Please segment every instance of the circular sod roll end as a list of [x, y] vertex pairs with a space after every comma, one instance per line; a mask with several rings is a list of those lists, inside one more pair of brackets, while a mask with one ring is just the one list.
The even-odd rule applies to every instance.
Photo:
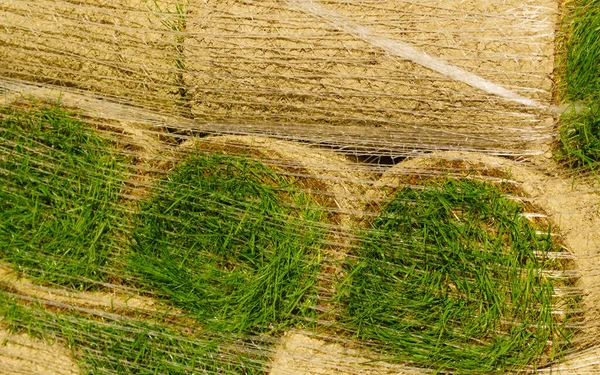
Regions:
[[[420, 175], [427, 177], [432, 168], [436, 173], [453, 174], [459, 173], [462, 167], [471, 178], [484, 172], [482, 178], [493, 181], [498, 175], [505, 175], [506, 182], [514, 184], [520, 188], [510, 194], [522, 197], [522, 201], [528, 206], [527, 210], [534, 213], [542, 213], [542, 217], [529, 216], [529, 220], [538, 221], [545, 227], [550, 223], [564, 250], [560, 255], [570, 258], [568, 273], [575, 278], [582, 322], [578, 323], [578, 335], [571, 342], [573, 350], [584, 349], [597, 344], [596, 338], [600, 333], [598, 318], [600, 314], [600, 279], [597, 270], [600, 265], [600, 257], [597, 250], [600, 246], [600, 196], [597, 179], [593, 177], [574, 178], [571, 173], [561, 171], [558, 165], [545, 157], [543, 161], [519, 162], [504, 158], [469, 152], [438, 152], [407, 160], [395, 166], [381, 178], [379, 185], [390, 188], [406, 180], [405, 175], [413, 176]], [[595, 361], [593, 353], [588, 352], [589, 361]], [[380, 192], [379, 199], [386, 196]], [[493, 170], [490, 175], [485, 169]], [[387, 196], [394, 193], [392, 188]]]
[[359, 164], [350, 162], [348, 158], [329, 150], [266, 137], [253, 136], [226, 135], [209, 137], [187, 141], [181, 145], [182, 149], [194, 149], [227, 155], [240, 155], [259, 160], [275, 170], [279, 174], [290, 180], [323, 208], [326, 214], [327, 235], [325, 239], [327, 245], [322, 247], [323, 259], [318, 283], [320, 291], [318, 310], [323, 311], [332, 310], [327, 301], [335, 292], [330, 279], [339, 275], [342, 271], [341, 264], [347, 256], [353, 226], [363, 220], [364, 207], [368, 201], [367, 192], [376, 173]]
[[[563, 252], [561, 245], [551, 234], [554, 229], [540, 219], [533, 222], [527, 219], [525, 207], [513, 198], [520, 195], [517, 185], [498, 182], [493, 168], [487, 177], [484, 168], [472, 161], [462, 161], [463, 165], [452, 165], [453, 161], [445, 161], [446, 176], [433, 168], [443, 163], [442, 158], [429, 157], [417, 170], [417, 164], [397, 167], [382, 178], [389, 190], [380, 203], [381, 214], [360, 232], [361, 239], [355, 254], [347, 263], [347, 277], [339, 287], [339, 298], [343, 308], [339, 319], [343, 326], [375, 351], [387, 356], [387, 360], [443, 372], [466, 373], [494, 373], [540, 367], [560, 358], [576, 332], [572, 324], [577, 322], [578, 297], [558, 296], [557, 289], [576, 291], [565, 271], [573, 264], [559, 255]], [[397, 187], [394, 192], [389, 184], [391, 175], [396, 175]], [[465, 167], [464, 176], [459, 178], [460, 169]], [[455, 176], [447, 174], [454, 169]]]
[[325, 233], [319, 223], [323, 213], [312, 200], [271, 169], [258, 161], [242, 157], [192, 152], [139, 204], [139, 214], [135, 217], [130, 263], [131, 268], [138, 277], [140, 284], [167, 298], [178, 306], [186, 309], [203, 324], [211, 329], [237, 331], [259, 330], [266, 331], [291, 324], [305, 314], [311, 314], [308, 310], [314, 302], [314, 288], [320, 264], [319, 242]]

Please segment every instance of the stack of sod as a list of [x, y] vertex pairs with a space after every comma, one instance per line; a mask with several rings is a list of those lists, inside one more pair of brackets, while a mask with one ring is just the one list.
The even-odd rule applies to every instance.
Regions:
[[562, 21], [563, 36], [560, 40], [562, 49], [558, 63], [560, 71], [560, 93], [562, 101], [568, 103], [577, 103], [573, 111], [568, 112], [562, 116], [560, 130], [560, 139], [562, 147], [559, 152], [560, 159], [572, 166], [589, 166], [596, 168], [600, 160], [600, 42], [600, 2], [593, 0], [574, 0], [567, 3], [566, 10], [567, 14]]
[[383, 354], [387, 359], [446, 373], [498, 373], [521, 370], [529, 366], [537, 366], [557, 358], [573, 334], [569, 312], [576, 300], [567, 298], [560, 301], [553, 290], [562, 281], [553, 279], [547, 271], [562, 270], [566, 262], [554, 259], [550, 255], [561, 251], [561, 246], [551, 238], [551, 228], [543, 223], [531, 223], [523, 215], [525, 207], [506, 196], [517, 192], [507, 184], [496, 185], [476, 179], [421, 178], [413, 176], [404, 180], [382, 206], [381, 212], [361, 234], [362, 240], [356, 247], [355, 257], [347, 263], [347, 277], [339, 287], [339, 298], [342, 308], [340, 322], [357, 337]]
[[[170, 312], [158, 309], [153, 313], [132, 308], [121, 311], [103, 306], [81, 306], [61, 297], [63, 291], [69, 295], [73, 287], [87, 291], [76, 295], [94, 297], [90, 291], [107, 278], [103, 268], [114, 271], [113, 264], [107, 264], [109, 259], [123, 244], [122, 212], [115, 207], [122, 202], [119, 193], [124, 176], [118, 165], [121, 160], [111, 150], [113, 145], [97, 137], [91, 129], [71, 113], [57, 107], [41, 107], [28, 111], [4, 110], [1, 131], [2, 140], [0, 201], [3, 215], [0, 225], [2, 242], [2, 260], [15, 264], [29, 276], [43, 282], [58, 284], [55, 288], [44, 288], [41, 295], [26, 293], [0, 275], [0, 336], [7, 327], [11, 332], [26, 333], [33, 338], [70, 347], [75, 361], [82, 371], [98, 374], [151, 374], [156, 373], [185, 374], [195, 371], [230, 373], [259, 373], [263, 358], [260, 339], [205, 333], [185, 319], [178, 320]], [[6, 335], [5, 341], [9, 346], [0, 351], [0, 372], [9, 371], [4, 367], [16, 354], [21, 360], [14, 363], [17, 372], [32, 368], [43, 369], [44, 374], [71, 374], [75, 365], [66, 358], [37, 365], [35, 354], [14, 349], [24, 338], [19, 335]], [[39, 340], [25, 344], [40, 348]], [[52, 290], [61, 294], [53, 297]]]
[[2, 109], [0, 129], [0, 179], [2, 187], [0, 191], [0, 259], [18, 266], [21, 271], [41, 281], [81, 289], [95, 288], [96, 282], [107, 280], [107, 276], [102, 270], [114, 249], [115, 239], [114, 231], [119, 227], [121, 216], [116, 206], [119, 196], [122, 178], [119, 159], [111, 149], [110, 144], [99, 137], [73, 114], [56, 107], [40, 107], [25, 111]]
[[[150, 288], [149, 292], [175, 302], [197, 318], [200, 331], [189, 327], [182, 330], [181, 321], [172, 326], [157, 323], [154, 315], [140, 320], [126, 315], [116, 319], [97, 311], [43, 298], [44, 305], [22, 305], [31, 298], [15, 290], [3, 295], [3, 320], [13, 329], [66, 343], [77, 349], [76, 359], [82, 368], [104, 373], [148, 373], [149, 369], [163, 368], [175, 373], [204, 369], [208, 371], [260, 373], [266, 357], [261, 351], [268, 336], [245, 338], [250, 331], [279, 331], [290, 324], [313, 321], [317, 275], [321, 269], [319, 249], [324, 230], [319, 223], [325, 216], [305, 193], [292, 186], [307, 179], [308, 172], [289, 166], [287, 173], [267, 167], [247, 156], [208, 155], [198, 152], [176, 169], [141, 202], [142, 211], [133, 221], [137, 226], [133, 233], [136, 239], [129, 259], [140, 286]], [[71, 151], [83, 149], [97, 164], [105, 161], [99, 151], [109, 154], [110, 144], [95, 138], [97, 144], [86, 149], [86, 142], [93, 135], [85, 125], [58, 108], [23, 114], [13, 113], [11, 126], [21, 129], [31, 129], [31, 118], [39, 119], [41, 129], [48, 128], [63, 136], [59, 144], [31, 141], [42, 148], [26, 161], [47, 168], [37, 172], [61, 176], [76, 169], [79, 161], [65, 158], [65, 146]], [[202, 270], [209, 271], [192, 282], [192, 289], [176, 294], [183, 289], [167, 291], [173, 284], [160, 287], [148, 274], [163, 276], [162, 261], [176, 269], [170, 261], [189, 249], [190, 256], [203, 244], [208, 246], [187, 259], [193, 259], [183, 271], [192, 276]], [[85, 187], [85, 178], [109, 186], [102, 191], [118, 196], [122, 175], [96, 175], [109, 169], [84, 159], [87, 173], [74, 174], [69, 178], [75, 185]], [[73, 286], [61, 278], [78, 284], [89, 281], [78, 269], [40, 269], [35, 268], [30, 275], [46, 276], [44, 280]], [[80, 245], [89, 245], [86, 239], [97, 245], [106, 244], [108, 249], [121, 245], [106, 233], [97, 238], [92, 235], [94, 227], [85, 227], [60, 234], [78, 236]], [[173, 255], [164, 244], [173, 233], [170, 229], [178, 230], [180, 245], [193, 245]], [[198, 298], [190, 303], [182, 294], [193, 300], [194, 288], [199, 286], [216, 297], [221, 291], [222, 300]], [[157, 202], [165, 192], [176, 194], [177, 203], [167, 210]], [[62, 202], [67, 205], [82, 199], [88, 189], [73, 190]], [[66, 214], [53, 223], [57, 226], [71, 228], [68, 221], [74, 217]], [[313, 181], [302, 185], [302, 189], [326, 190], [323, 186]], [[34, 253], [37, 263], [53, 256], [47, 252]], [[64, 268], [72, 261], [63, 255], [62, 262], [49, 262]], [[176, 188], [185, 189], [194, 186], [203, 193], [194, 195], [198, 190], [178, 193]], [[108, 216], [120, 224], [120, 212], [115, 210]], [[102, 268], [109, 254], [104, 252], [96, 267]], [[35, 159], [45, 152], [52, 154], [43, 163]], [[231, 337], [213, 336], [227, 330], [235, 331]], [[336, 194], [337, 199], [344, 207], [349, 197]], [[64, 252], [81, 256], [83, 252], [67, 247]], [[17, 147], [7, 135], [5, 149]], [[165, 233], [152, 224], [172, 226]], [[193, 354], [198, 358], [195, 364], [184, 363]], [[90, 279], [90, 285], [76, 284], [83, 289], [90, 289], [94, 284]], [[196, 186], [195, 178], [203, 176], [208, 178]], [[25, 192], [36, 191], [32, 186], [21, 186]], [[3, 188], [3, 193], [8, 197], [15, 191]], [[36, 189], [44, 189], [46, 180], [41, 180]], [[189, 219], [193, 220], [192, 226], [179, 225]], [[32, 237], [41, 234], [34, 228], [30, 228]], [[204, 224], [198, 219], [213, 215]], [[187, 276], [181, 274], [174, 281], [179, 282]], [[2, 161], [15, 161], [6, 154]], [[325, 196], [316, 199], [321, 203], [329, 199]], [[166, 258], [154, 257], [162, 251]], [[54, 306], [61, 306], [61, 311], [52, 311]], [[162, 200], [174, 199], [168, 193]], [[54, 124], [56, 118], [67, 123]], [[120, 347], [125, 354], [115, 355]], [[186, 178], [191, 178], [192, 184], [185, 184]], [[171, 212], [176, 213], [168, 219], [165, 215]], [[249, 350], [250, 340], [256, 348]], [[63, 186], [52, 181], [54, 188]], [[8, 298], [12, 293], [16, 300]]]

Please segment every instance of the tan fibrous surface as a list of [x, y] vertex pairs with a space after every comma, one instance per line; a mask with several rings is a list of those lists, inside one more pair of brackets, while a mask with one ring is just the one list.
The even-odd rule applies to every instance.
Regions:
[[[269, 129], [285, 129], [289, 132], [307, 126], [345, 126], [368, 127], [365, 138], [386, 134], [397, 143], [405, 143], [417, 148], [433, 147], [451, 149], [460, 145], [474, 149], [500, 147], [526, 148], [527, 143], [548, 140], [544, 133], [552, 124], [551, 116], [524, 108], [389, 53], [382, 48], [338, 29], [325, 20], [299, 10], [284, 1], [265, 0], [251, 1], [218, 0], [190, 5], [187, 21], [188, 36], [184, 42], [187, 69], [184, 75], [194, 116], [203, 121], [250, 123]], [[330, 1], [318, 2], [352, 26], [369, 28], [373, 35], [406, 43], [448, 63], [541, 103], [548, 104], [551, 99], [554, 25], [558, 12], [556, 2], [552, 0], [490, 2], [481, 0], [459, 1]]]
[[180, 101], [177, 63], [179, 56], [176, 33], [173, 29], [180, 21], [172, 0], [48, 0], [36, 1], [11, 0], [0, 3], [0, 27], [3, 31], [0, 35], [0, 75], [29, 81], [49, 83], [86, 90], [127, 102], [151, 104], [154, 108], [168, 108], [172, 111], [181, 111], [174, 106]]
[[[277, 133], [281, 136], [378, 152], [393, 151], [468, 150], [497, 154], [534, 154], [550, 142], [549, 132], [553, 124], [553, 111], [526, 108], [389, 53], [385, 48], [354, 36], [323, 19], [294, 8], [291, 1], [262, 0], [258, 1], [116, 0], [44, 0], [40, 1], [12, 0], [0, 4], [0, 26], [5, 30], [0, 37], [1, 76], [86, 90], [115, 102], [133, 104], [155, 112], [197, 119], [194, 126], [217, 130], [223, 127], [256, 134]], [[424, 1], [326, 0], [319, 3], [355, 28], [366, 27], [377, 37], [405, 43], [462, 70], [544, 105], [550, 104], [554, 50], [553, 38], [558, 9], [553, 0], [487, 2], [482, 0]]]
[[293, 331], [286, 334], [280, 341], [270, 365], [270, 375], [376, 375], [384, 375], [388, 374], [405, 375], [428, 374], [427, 370], [413, 368], [390, 364], [369, 358], [359, 350], [334, 342], [327, 342], [319, 338], [306, 333]]
[[581, 351], [569, 356], [559, 363], [542, 369], [539, 369], [537, 373], [541, 375], [592, 375], [600, 373], [600, 346], [596, 345], [596, 346]]
[[23, 333], [11, 333], [0, 326], [0, 373], [4, 375], [77, 375], [81, 373], [78, 366], [73, 359], [69, 350], [63, 347], [58, 343], [34, 339]]

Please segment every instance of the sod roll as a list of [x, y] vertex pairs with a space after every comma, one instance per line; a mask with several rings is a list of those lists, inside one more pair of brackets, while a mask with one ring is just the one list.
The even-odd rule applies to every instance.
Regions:
[[[582, 291], [577, 283], [574, 257], [565, 250], [556, 228], [547, 220], [538, 207], [522, 201], [528, 197], [502, 168], [470, 160], [445, 160], [441, 157], [421, 164], [428, 172], [421, 175], [408, 173], [412, 165], [395, 167], [382, 178], [389, 193], [380, 202], [380, 213], [369, 221], [345, 267], [348, 276], [339, 285], [340, 316], [338, 322], [375, 351], [387, 354], [391, 360], [441, 372], [470, 373], [503, 373], [547, 366], [577, 346], [579, 327], [584, 321], [580, 315]], [[444, 172], [454, 170], [454, 176]]]
[[1, 5], [0, 23], [3, 27], [0, 75], [5, 77], [88, 91], [115, 102], [142, 106], [146, 109], [195, 120], [196, 131], [249, 133], [310, 141], [368, 153], [384, 153], [393, 150], [396, 155], [435, 150], [475, 150], [499, 155], [540, 153], [540, 145], [551, 141], [552, 114], [548, 106], [552, 97], [553, 44], [557, 4], [549, 0], [507, 1], [490, 4], [484, 1], [327, 1], [303, 0], [239, 2], [235, 1], [188, 2], [183, 0], [74, 1], [68, 0], [48, 0], [32, 3], [22, 0], [12, 0]]
[[[554, 235], [565, 250], [562, 255], [572, 260], [565, 275], [573, 278], [575, 288], [579, 290], [581, 310], [577, 312], [582, 322], [576, 326], [577, 335], [572, 339], [573, 348], [577, 350], [595, 345], [600, 329], [598, 324], [600, 293], [597, 286], [600, 281], [600, 257], [597, 250], [600, 245], [600, 198], [596, 179], [589, 180], [568, 175], [557, 174], [556, 166], [548, 162], [546, 169], [526, 163], [472, 153], [459, 152], [433, 153], [423, 157], [411, 159], [397, 165], [384, 174], [375, 188], [374, 201], [383, 202], [395, 191], [394, 186], [442, 175], [447, 175], [456, 178], [465, 173], [471, 178], [483, 179], [495, 183], [505, 180], [511, 183], [520, 190], [520, 194], [512, 194], [510, 198], [525, 203], [530, 221], [551, 225]], [[590, 363], [579, 355], [572, 363]], [[596, 355], [593, 350], [588, 352], [588, 358], [592, 358]]]

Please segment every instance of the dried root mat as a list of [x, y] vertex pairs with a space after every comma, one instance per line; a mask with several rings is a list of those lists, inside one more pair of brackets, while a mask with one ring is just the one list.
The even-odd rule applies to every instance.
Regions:
[[186, 20], [189, 36], [184, 39], [184, 53], [187, 64], [184, 80], [188, 86], [192, 114], [199, 121], [248, 124], [268, 130], [301, 134], [308, 128], [315, 132], [324, 127], [346, 127], [356, 146], [368, 138], [375, 142], [395, 138], [386, 147], [393, 148], [401, 144], [420, 151], [434, 146], [439, 149], [454, 149], [458, 146], [471, 149], [528, 149], [528, 143], [544, 141], [543, 131], [552, 123], [551, 117], [537, 110], [550, 103], [552, 83], [549, 77], [553, 69], [553, 30], [558, 11], [556, 1], [503, 2], [491, 4], [485, 1], [304, 1], [300, 0], [244, 2], [223, 0], [202, 4], [189, 4]]
[[0, 74], [3, 78], [45, 84], [70, 90], [80, 90], [112, 102], [136, 106], [147, 110], [197, 122], [197, 126], [269, 134], [346, 147], [367, 148], [372, 152], [421, 153], [433, 150], [472, 150], [499, 155], [534, 155], [549, 144], [553, 120], [551, 107], [554, 60], [554, 32], [559, 12], [556, 0], [505, 1], [494, 3], [487, 1], [331, 1], [301, 0], [244, 2], [223, 0], [198, 3], [185, 0], [105, 0], [101, 1], [45, 0], [32, 3], [26, 0], [9, 0], [1, 5]]

